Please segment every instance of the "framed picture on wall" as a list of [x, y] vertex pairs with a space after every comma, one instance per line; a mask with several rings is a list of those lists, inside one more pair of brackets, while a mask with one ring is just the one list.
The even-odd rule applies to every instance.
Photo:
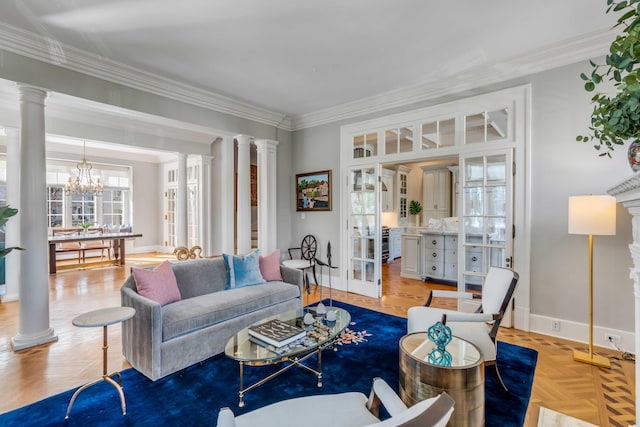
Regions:
[[296, 175], [295, 189], [296, 195], [296, 211], [331, 211], [332, 208], [331, 199], [332, 190], [331, 185], [331, 169], [325, 171], [313, 172]]

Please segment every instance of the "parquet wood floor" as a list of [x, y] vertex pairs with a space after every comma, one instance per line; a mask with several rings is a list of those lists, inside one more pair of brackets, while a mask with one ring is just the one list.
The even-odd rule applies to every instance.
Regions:
[[[102, 267], [63, 271], [49, 277], [51, 325], [60, 339], [56, 342], [17, 352], [11, 351], [10, 340], [18, 331], [18, 302], [0, 303], [0, 383], [4, 392], [0, 404], [1, 413], [83, 384], [100, 377], [102, 366], [102, 334], [99, 328], [76, 328], [71, 325], [71, 319], [81, 313], [106, 306], [120, 305], [119, 289], [129, 272], [129, 267]], [[635, 423], [635, 365], [633, 361], [621, 360], [619, 352], [598, 348], [598, 353], [612, 357], [612, 370], [600, 368], [572, 361], [572, 351], [576, 348], [584, 350], [586, 346], [582, 344], [507, 328], [500, 328], [499, 340], [535, 349], [539, 354], [531, 398], [525, 422], [526, 427], [536, 427], [539, 409], [542, 406], [600, 426], [626, 426]], [[334, 299], [405, 318], [408, 307], [424, 304], [430, 289], [447, 287], [399, 277], [400, 261], [383, 267], [384, 290], [382, 299], [375, 299], [333, 290]], [[121, 354], [120, 327], [112, 326], [109, 330], [109, 372], [130, 367]], [[170, 256], [157, 254], [129, 255], [127, 265], [150, 266]], [[319, 290], [312, 287], [311, 301], [319, 300]], [[322, 291], [322, 298], [329, 298], [327, 289]]]

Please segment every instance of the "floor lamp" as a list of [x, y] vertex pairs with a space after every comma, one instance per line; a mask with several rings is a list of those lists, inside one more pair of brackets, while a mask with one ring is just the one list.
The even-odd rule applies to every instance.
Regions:
[[591, 195], [587, 196], [573, 196], [569, 198], [568, 219], [568, 230], [569, 234], [589, 235], [589, 348], [588, 353], [574, 350], [573, 356], [574, 360], [606, 368], [611, 368], [609, 358], [593, 354], [593, 235], [615, 235], [616, 229], [616, 200], [613, 196], [601, 195]]

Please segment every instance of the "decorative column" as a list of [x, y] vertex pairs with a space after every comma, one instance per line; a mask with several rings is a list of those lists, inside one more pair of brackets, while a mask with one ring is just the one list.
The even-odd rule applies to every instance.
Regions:
[[211, 179], [212, 175], [211, 170], [213, 158], [212, 156], [201, 155], [201, 164], [199, 182], [200, 191], [199, 192], [199, 204], [200, 210], [199, 215], [200, 243], [203, 255], [212, 255], [212, 235], [211, 231], [212, 215], [212, 205]]
[[220, 160], [216, 162], [220, 167], [220, 181], [216, 186], [220, 191], [220, 203], [216, 208], [220, 216], [220, 243], [221, 252], [231, 254], [235, 252], [235, 202], [236, 198], [235, 189], [235, 163], [234, 165], [235, 149], [234, 138], [231, 136], [224, 136], [221, 141]]
[[27, 86], [20, 86], [21, 117], [20, 136], [20, 214], [20, 246], [26, 249], [20, 253], [20, 286], [19, 295], [20, 303], [18, 333], [12, 340], [13, 349], [18, 350], [58, 340], [49, 322], [48, 242], [47, 235], [46, 174], [45, 126], [44, 101], [47, 94], [44, 90]]
[[[7, 222], [6, 227], [5, 243], [6, 247], [12, 247], [19, 246], [20, 238], [21, 209], [20, 206], [20, 149], [19, 130], [15, 128], [6, 128], [7, 140], [7, 203], [10, 207], [19, 209], [19, 213]], [[19, 252], [15, 251], [5, 258], [5, 273], [6, 293], [2, 298], [3, 302], [15, 301], [19, 299], [20, 268], [20, 257]]]
[[188, 246], [188, 204], [187, 175], [187, 154], [183, 153], [178, 153], [177, 184], [176, 229], [176, 246]]
[[251, 251], [251, 197], [250, 174], [250, 151], [251, 137], [244, 135], [239, 135], [235, 137], [237, 144], [238, 151], [237, 162], [237, 190], [236, 194], [237, 200], [237, 227], [236, 231], [237, 235], [237, 253], [241, 254], [245, 254]]
[[[616, 197], [617, 201], [622, 203], [628, 210], [632, 216], [632, 227], [633, 241], [629, 246], [631, 255], [633, 262], [633, 266], [630, 271], [630, 277], [633, 282], [634, 306], [634, 323], [635, 341], [634, 352], [636, 356], [640, 354], [640, 173], [634, 175], [628, 179], [614, 187], [608, 190], [609, 194]], [[640, 364], [636, 362], [635, 367], [636, 424], [640, 419]]]
[[261, 253], [265, 255], [270, 253], [277, 248], [277, 151], [278, 141], [260, 139], [255, 142], [257, 147], [258, 191], [258, 245]]

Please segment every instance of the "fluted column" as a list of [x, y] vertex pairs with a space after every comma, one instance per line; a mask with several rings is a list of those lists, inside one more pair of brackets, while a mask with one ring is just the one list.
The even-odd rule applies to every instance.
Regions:
[[278, 141], [262, 139], [255, 142], [257, 147], [258, 173], [258, 246], [262, 254], [268, 254], [277, 248], [277, 149]]
[[[6, 228], [5, 243], [6, 247], [12, 247], [19, 246], [21, 217], [20, 198], [20, 149], [19, 130], [15, 128], [5, 128], [7, 138], [7, 205], [13, 208], [17, 208], [20, 212], [6, 223]], [[20, 266], [20, 253], [15, 251], [5, 258], [5, 282], [7, 286], [6, 293], [1, 299], [5, 302], [19, 300]]]
[[176, 246], [188, 246], [188, 202], [187, 179], [187, 154], [183, 153], [178, 153], [177, 184], [176, 229]]
[[40, 89], [27, 86], [20, 86], [20, 113], [21, 117], [20, 134], [20, 213], [21, 217], [19, 244], [27, 250], [20, 253], [20, 286], [19, 295], [20, 303], [18, 333], [12, 340], [13, 349], [18, 350], [57, 340], [54, 330], [50, 327], [49, 310], [48, 259], [46, 188], [46, 164], [44, 100], [47, 93]]
[[237, 253], [244, 254], [251, 251], [251, 196], [250, 173], [250, 151], [251, 137], [244, 135], [239, 135], [235, 137], [237, 144], [238, 151], [237, 162], [237, 191], [236, 195], [237, 199]]

